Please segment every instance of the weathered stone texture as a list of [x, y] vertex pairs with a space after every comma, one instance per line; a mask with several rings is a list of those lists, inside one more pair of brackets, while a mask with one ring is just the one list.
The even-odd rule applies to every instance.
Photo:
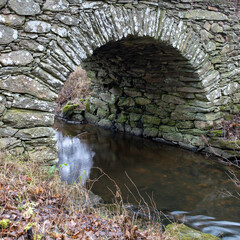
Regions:
[[47, 10], [55, 12], [63, 11], [67, 10], [67, 9], [69, 5], [68, 1], [64, 0], [46, 0], [46, 1], [43, 7], [43, 10]]
[[0, 44], [8, 44], [17, 39], [18, 37], [18, 31], [12, 28], [5, 26], [0, 25]]
[[32, 54], [30, 52], [26, 51], [12, 51], [12, 52], [4, 54], [3, 53], [0, 57], [0, 63], [4, 66], [23, 66], [28, 64], [32, 62], [33, 60]]
[[54, 122], [54, 115], [46, 112], [35, 111], [23, 110], [16, 109], [12, 109], [7, 111], [3, 118], [3, 122], [14, 128], [29, 128], [37, 126], [51, 126]]
[[44, 33], [49, 32], [51, 28], [51, 24], [48, 23], [43, 21], [30, 21], [25, 24], [25, 30], [26, 32], [37, 33]]
[[[162, 1], [116, 1], [48, 0], [44, 1], [30, 0], [0, 0], [0, 118], [0, 137], [12, 137], [13, 145], [7, 140], [1, 140], [3, 146], [17, 147], [20, 152], [28, 151], [33, 158], [53, 160], [56, 156], [54, 141], [49, 129], [53, 122], [54, 102], [65, 81], [79, 64], [86, 69], [91, 80], [92, 90], [85, 116], [88, 121], [102, 126], [146, 137], [164, 139], [188, 148], [201, 149], [204, 144], [200, 136], [227, 114], [238, 113], [240, 76], [239, 49], [239, 15], [233, 1], [209, 1], [208, 7], [205, 1], [172, 0]], [[82, 119], [82, 114], [75, 117]]]
[[51, 101], [55, 100], [57, 98], [57, 94], [53, 92], [48, 88], [35, 79], [22, 75], [18, 75], [20, 76], [16, 76], [5, 78], [7, 79], [0, 80], [0, 89], [8, 90], [8, 91], [16, 93], [25, 93], [36, 97], [40, 99]]
[[0, 9], [5, 6], [8, 0], [0, 0]]
[[5, 24], [9, 26], [21, 26], [23, 25], [25, 21], [25, 17], [16, 15], [14, 14], [5, 15], [1, 14], [0, 17], [0, 22], [1, 24]]
[[39, 12], [40, 14], [40, 8], [39, 4], [38, 4], [32, 0], [9, 0], [8, 5], [13, 11], [20, 15], [25, 15], [29, 16], [38, 14]]

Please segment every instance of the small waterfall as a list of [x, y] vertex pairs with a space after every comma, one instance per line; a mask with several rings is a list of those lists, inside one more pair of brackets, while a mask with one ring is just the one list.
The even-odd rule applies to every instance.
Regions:
[[82, 142], [79, 138], [75, 137], [63, 136], [62, 132], [57, 132], [57, 137], [58, 143], [57, 141], [59, 159], [60, 173], [62, 180], [68, 183], [81, 182], [83, 185], [88, 178], [89, 178], [92, 166], [93, 166], [93, 157], [95, 153], [90, 149], [88, 145]]

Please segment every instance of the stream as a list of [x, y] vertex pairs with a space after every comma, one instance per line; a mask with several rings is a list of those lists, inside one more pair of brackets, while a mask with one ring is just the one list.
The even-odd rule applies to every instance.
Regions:
[[[142, 196], [150, 206], [154, 204], [157, 209], [165, 213], [171, 218], [177, 219], [191, 227], [206, 233], [210, 233], [219, 237], [225, 240], [235, 240], [240, 239], [240, 195], [238, 195], [239, 190], [230, 179], [230, 175], [229, 170], [233, 170], [219, 162], [216, 158], [188, 151], [175, 146], [171, 146], [127, 134], [117, 133], [88, 124], [80, 125], [69, 124], [56, 120], [54, 126], [57, 132], [59, 154], [60, 178], [70, 184], [80, 180], [83, 184], [86, 180], [100, 178], [93, 185], [92, 191], [96, 194], [102, 197], [105, 202], [112, 203], [115, 191], [114, 183], [110, 179], [114, 180], [120, 188], [124, 202], [137, 207]], [[100, 168], [110, 177], [104, 176], [100, 177], [101, 173]]]

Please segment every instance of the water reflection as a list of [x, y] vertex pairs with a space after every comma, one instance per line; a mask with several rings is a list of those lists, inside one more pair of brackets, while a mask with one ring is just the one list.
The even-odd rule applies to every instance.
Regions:
[[94, 153], [89, 149], [88, 145], [76, 137], [63, 136], [62, 132], [57, 132], [57, 137], [58, 141], [57, 145], [58, 147], [59, 161], [58, 165], [60, 166], [60, 175], [62, 180], [70, 184], [72, 183], [81, 181], [83, 184], [90, 176], [90, 172], [93, 165], [93, 160]]
[[[137, 204], [129, 192], [125, 185], [137, 196], [135, 188], [131, 183], [125, 173], [125, 170], [133, 180], [144, 198], [148, 200], [148, 196], [153, 197], [158, 209], [168, 213], [191, 226], [204, 232], [216, 235], [222, 234], [224, 240], [240, 239], [240, 204], [239, 200], [226, 193], [229, 192], [235, 196], [238, 190], [229, 179], [226, 173], [228, 169], [219, 164], [211, 159], [207, 159], [202, 155], [183, 150], [175, 147], [163, 145], [149, 140], [128, 135], [118, 134], [89, 125], [85, 125], [77, 126], [56, 122], [56, 127], [60, 132], [58, 134], [58, 144], [60, 151], [60, 164], [67, 163], [67, 168], [63, 167], [61, 171], [61, 177], [66, 181], [70, 183], [85, 176], [92, 179], [99, 177], [99, 171], [92, 167], [100, 167], [112, 178], [116, 181], [122, 192], [125, 201], [130, 203]], [[93, 186], [93, 191], [102, 197], [105, 201], [110, 202], [113, 196], [109, 189], [114, 189], [113, 183], [106, 178], [102, 178]]]

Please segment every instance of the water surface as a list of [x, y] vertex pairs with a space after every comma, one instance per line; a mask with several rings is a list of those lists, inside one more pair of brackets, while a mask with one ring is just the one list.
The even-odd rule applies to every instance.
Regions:
[[[56, 121], [55, 128], [58, 130], [59, 164], [67, 164], [61, 167], [61, 179], [70, 183], [77, 181], [83, 181], [86, 179], [97, 179], [101, 174], [98, 168], [100, 168], [113, 179], [114, 179], [120, 188], [125, 202], [136, 205], [140, 198], [136, 190], [134, 183], [146, 201], [151, 205], [151, 198], [155, 202], [157, 209], [165, 212], [182, 219], [189, 225], [204, 232], [216, 235], [221, 235], [224, 240], [240, 239], [240, 200], [235, 197], [240, 190], [229, 180], [228, 171], [230, 169], [221, 164], [213, 157], [208, 157], [176, 147], [162, 144], [146, 139], [140, 138], [126, 134], [116, 133], [87, 124], [78, 126]], [[112, 192], [115, 192], [114, 184], [107, 177], [103, 177], [93, 185], [93, 192], [101, 196], [107, 202], [112, 202], [113, 196]], [[131, 178], [134, 184], [128, 179]]]

